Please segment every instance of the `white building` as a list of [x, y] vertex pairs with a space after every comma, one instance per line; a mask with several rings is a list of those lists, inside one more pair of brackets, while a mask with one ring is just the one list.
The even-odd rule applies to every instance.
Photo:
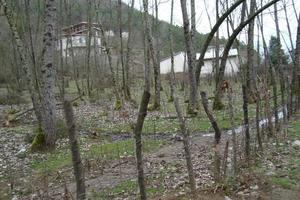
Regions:
[[62, 50], [62, 54], [64, 57], [67, 56], [71, 56], [71, 52], [72, 54], [73, 52], [74, 56], [79, 55], [85, 53], [89, 43], [89, 37], [90, 35], [90, 43], [91, 51], [97, 51], [97, 53], [101, 53], [102, 51], [100, 32], [100, 30], [97, 24], [92, 24], [91, 27], [91, 33], [89, 34], [89, 24], [86, 22], [82, 22], [62, 29], [62, 33], [61, 40], [59, 40], [57, 46], [57, 50]]
[[[226, 75], [233, 75], [239, 72], [240, 64], [239, 58], [238, 57], [238, 53], [237, 49], [232, 49], [229, 51], [229, 55], [226, 63], [225, 74]], [[201, 71], [201, 76], [206, 76], [213, 73], [214, 69], [215, 57], [215, 47], [209, 47], [205, 55], [204, 62], [204, 66], [202, 66]], [[188, 70], [187, 57], [185, 52], [179, 52], [174, 55], [174, 69], [175, 73], [182, 72], [187, 72]], [[171, 58], [169, 57], [160, 62], [160, 73], [163, 74], [167, 74], [171, 72]], [[222, 46], [220, 49], [220, 60], [218, 61], [221, 61], [221, 57], [223, 53], [224, 48]], [[197, 59], [198, 59], [200, 55], [198, 52], [196, 55]]]

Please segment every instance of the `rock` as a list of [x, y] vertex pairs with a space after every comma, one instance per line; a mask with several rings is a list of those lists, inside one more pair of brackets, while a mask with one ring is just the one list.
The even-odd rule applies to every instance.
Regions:
[[296, 148], [300, 148], [300, 140], [294, 140], [296, 141], [292, 142], [292, 146]]
[[232, 200], [230, 197], [226, 196], [225, 195], [224, 200]]
[[174, 134], [173, 137], [174, 140], [177, 141], [183, 141], [183, 137], [177, 134]]
[[267, 176], [271, 176], [276, 174], [272, 171], [270, 171], [266, 173]]
[[250, 189], [253, 190], [258, 190], [259, 186], [258, 188], [258, 185], [253, 185], [255, 186], [250, 186]]
[[16, 154], [17, 157], [20, 158], [25, 158], [26, 156], [26, 148], [24, 147], [22, 147]]

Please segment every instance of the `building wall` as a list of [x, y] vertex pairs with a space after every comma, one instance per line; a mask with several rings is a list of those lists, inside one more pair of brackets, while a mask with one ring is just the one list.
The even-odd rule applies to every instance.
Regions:
[[[184, 52], [180, 52], [174, 56], [174, 69], [175, 73], [181, 72], [186, 71], [188, 70], [187, 59]], [[239, 70], [239, 63], [238, 56], [233, 56], [228, 58], [226, 63], [225, 74], [227, 75], [231, 75], [236, 74]], [[204, 61], [204, 65], [201, 70], [201, 76], [205, 76], [212, 73], [213, 71], [213, 67], [214, 63], [213, 59], [209, 59]], [[169, 58], [160, 62], [160, 70], [161, 74], [167, 74], [171, 72], [171, 59]]]
[[[67, 37], [63, 37], [61, 40], [62, 44], [58, 43], [57, 46], [57, 50], [59, 51], [62, 45], [63, 56], [66, 56], [66, 53], [67, 49], [73, 48], [74, 52], [74, 55], [78, 55], [83, 53], [81, 52], [84, 52], [88, 45], [88, 38], [84, 35], [75, 35], [77, 36]], [[101, 38], [96, 36], [91, 38], [91, 47], [92, 49], [95, 45], [95, 43], [98, 48], [99, 46], [99, 52], [101, 52], [102, 51], [101, 46]], [[67, 56], [70, 56], [69, 52], [67, 52]]]

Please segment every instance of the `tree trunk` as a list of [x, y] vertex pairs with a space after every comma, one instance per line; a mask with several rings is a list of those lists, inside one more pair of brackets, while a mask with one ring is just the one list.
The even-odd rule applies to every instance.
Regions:
[[231, 128], [232, 134], [232, 165], [233, 177], [237, 177], [236, 176], [238, 172], [237, 163], [237, 150], [236, 137], [234, 117], [234, 110], [233, 106], [234, 104], [232, 94], [233, 94], [231, 86], [228, 90], [228, 97], [229, 115]]
[[[173, 98], [174, 105], [176, 110], [177, 116], [180, 126], [183, 137], [183, 142], [186, 161], [189, 178], [190, 188], [191, 188], [191, 192], [194, 196], [196, 193], [196, 184], [193, 167], [192, 160], [191, 152], [190, 151], [190, 138], [189, 131], [187, 127], [184, 119], [182, 115], [182, 112], [180, 107], [178, 98], [176, 94], [175, 71], [174, 73], [174, 60], [173, 41], [173, 37], [172, 32], [170, 27], [170, 43], [171, 63], [170, 86], [171, 88], [171, 95]], [[171, 5], [171, 15], [170, 24], [173, 25], [173, 12], [174, 0], [172, 0]]]
[[215, 132], [215, 144], [214, 149], [215, 155], [214, 168], [214, 177], [217, 182], [219, 182], [221, 179], [220, 173], [221, 161], [220, 145], [221, 135], [221, 131], [219, 127], [215, 118], [209, 109], [208, 100], [205, 92], [201, 92], [201, 97], [203, 106], [209, 120]]
[[181, 6], [183, 21], [183, 25], [184, 33], [186, 48], [188, 62], [188, 66], [189, 86], [190, 90], [189, 95], [189, 100], [188, 113], [191, 114], [196, 114], [197, 104], [197, 98], [198, 100], [197, 93], [197, 89], [195, 76], [194, 65], [195, 61], [193, 58], [193, 54], [194, 54], [192, 45], [190, 28], [186, 4], [186, 0], [181, 0]]
[[217, 86], [216, 87], [214, 103], [214, 109], [219, 109], [223, 107], [223, 105], [221, 99], [221, 87], [224, 77], [226, 63], [230, 49], [235, 40], [238, 35], [243, 29], [246, 25], [247, 25], [260, 13], [264, 10], [271, 6], [275, 3], [279, 1], [280, 0], [274, 0], [266, 4], [255, 12], [255, 13], [249, 16], [247, 20], [243, 22], [235, 29], [230, 37], [227, 42], [222, 55], [219, 73], [218, 79], [216, 84]]
[[66, 122], [68, 129], [69, 137], [69, 141], [71, 150], [73, 166], [74, 174], [76, 182], [76, 192], [77, 200], [84, 200], [86, 199], [85, 188], [85, 182], [84, 167], [81, 159], [78, 141], [77, 137], [76, 128], [73, 110], [71, 103], [65, 99], [64, 104], [64, 110]]
[[144, 11], [143, 14], [144, 33], [145, 37], [144, 44], [144, 48], [145, 70], [145, 86], [143, 94], [140, 105], [139, 112], [136, 124], [134, 130], [134, 131], [136, 150], [137, 169], [138, 173], [138, 183], [140, 192], [140, 196], [141, 200], [147, 200], [145, 181], [143, 166], [142, 142], [141, 136], [142, 132], [142, 130], [145, 118], [147, 114], [147, 110], [150, 98], [150, 65], [149, 67], [150, 61], [150, 55], [149, 48], [147, 47], [151, 46], [151, 40], [149, 40], [149, 31], [147, 34], [147, 31], [151, 30], [149, 29], [148, 8], [148, 0], [143, 0], [143, 7]]
[[[292, 93], [295, 95], [298, 105], [295, 105], [295, 108], [292, 110], [296, 110], [299, 109], [300, 95], [300, 78], [299, 80], [300, 74], [300, 20], [298, 20], [297, 37], [296, 41], [295, 58], [295, 65], [293, 69], [293, 73], [292, 86], [293, 84]], [[299, 15], [300, 17], [300, 14]]]
[[284, 77], [284, 73], [282, 63], [282, 55], [280, 46], [281, 48], [280, 30], [279, 26], [278, 17], [277, 3], [275, 3], [274, 6], [274, 13], [276, 30], [276, 34], [278, 42], [277, 54], [278, 60], [278, 66], [274, 68], [276, 69], [277, 67], [277, 72], [279, 75], [280, 84], [281, 96], [281, 105], [283, 116], [283, 123], [285, 127], [287, 126], [287, 122], [286, 103], [286, 96], [285, 98], [286, 93], [286, 89]]
[[87, 73], [86, 71], [87, 80], [86, 78], [87, 83], [87, 87], [88, 97], [91, 97], [92, 88], [91, 87], [90, 73], [91, 69], [90, 63], [91, 51], [91, 47], [92, 31], [92, 9], [91, 11], [92, 5], [91, 0], [88, 0], [87, 4], [88, 4], [87, 14], [88, 18], [88, 27], [87, 44], [86, 61], [86, 65]]
[[243, 112], [244, 118], [245, 136], [245, 157], [247, 162], [249, 162], [250, 156], [250, 134], [249, 130], [250, 128], [248, 112], [248, 102], [247, 91], [245, 85], [242, 86], [243, 100]]
[[128, 88], [126, 76], [126, 73], [124, 61], [123, 37], [122, 32], [123, 34], [122, 19], [122, 1], [120, 0], [118, 0], [118, 16], [119, 32], [120, 49], [119, 50], [120, 54], [120, 58], [122, 74], [122, 89], [124, 97], [126, 100], [129, 99], [130, 94], [129, 96], [127, 93], [129, 91]]
[[[105, 35], [103, 26], [98, 15], [98, 24], [100, 28], [100, 31], [103, 44], [104, 47], [107, 55], [109, 68], [111, 73], [111, 77], [113, 90], [116, 98], [116, 102], [121, 100], [120, 95], [118, 91], [117, 83], [116, 78], [115, 71], [113, 67], [112, 60], [111, 52], [107, 42], [106, 37]], [[101, 5], [97, 5], [97, 9], [99, 9], [99, 6]]]
[[[267, 118], [268, 122], [267, 125], [268, 133], [268, 137], [274, 135], [272, 117], [273, 114], [272, 114], [270, 106], [270, 96], [268, 84], [270, 81], [269, 72], [268, 68], [270, 64], [270, 63], [267, 46], [265, 40], [264, 36], [263, 21], [263, 15], [262, 13], [259, 17], [258, 15], [258, 22], [259, 26], [261, 34], [263, 46], [263, 53], [265, 58], [264, 61], [264, 68], [263, 66], [264, 74], [263, 79], [264, 103], [265, 111]], [[261, 0], [261, 5], [263, 4], [263, 0]]]
[[[152, 58], [156, 60], [156, 64], [157, 65], [154, 65], [154, 69], [155, 89], [154, 108], [160, 108], [161, 100], [160, 94], [161, 86], [160, 67], [160, 44], [159, 37], [160, 35], [158, 13], [158, 4], [157, 0], [155, 0], [155, 29], [156, 47], [155, 58]], [[153, 63], [154, 64], [155, 64], [155, 62]]]
[[130, 83], [129, 70], [130, 69], [129, 65], [131, 57], [132, 51], [131, 53], [132, 37], [132, 17], [134, 10], [135, 0], [132, 0], [130, 10], [128, 14], [128, 32], [127, 49], [126, 53], [125, 70], [126, 85], [125, 92], [126, 96], [124, 97], [127, 98], [129, 100], [131, 99], [130, 86], [129, 87]]
[[27, 54], [23, 41], [22, 41], [18, 32], [16, 22], [15, 15], [12, 11], [8, 6], [4, 0], [0, 0], [0, 4], [4, 9], [4, 14], [6, 17], [11, 31], [16, 44], [18, 53], [19, 53], [22, 65], [22, 68], [24, 72], [26, 79], [26, 85], [29, 91], [33, 105], [34, 110], [40, 127], [42, 122], [42, 117], [41, 112], [42, 114], [39, 96], [36, 90], [35, 86], [35, 82], [33, 76], [34, 71], [33, 70], [30, 66], [30, 60]]
[[204, 60], [205, 54], [209, 45], [215, 34], [218, 30], [219, 28], [222, 24], [225, 19], [242, 3], [246, 1], [247, 0], [238, 0], [233, 4], [232, 4], [230, 8], [222, 15], [213, 27], [211, 31], [208, 35], [200, 51], [200, 56], [197, 63], [195, 75], [196, 79], [197, 86], [199, 85], [199, 81], [200, 77], [201, 69], [204, 64]]
[[54, 62], [55, 35], [55, 24], [56, 16], [55, 18], [56, 13], [55, 0], [45, 0], [45, 4], [44, 25], [44, 30], [43, 41], [41, 75], [42, 78], [41, 83], [41, 93], [42, 97], [41, 99], [43, 111], [42, 125], [42, 129], [45, 136], [45, 147], [51, 149], [55, 148], [56, 135], [55, 131], [56, 115], [56, 107], [55, 109], [56, 102], [54, 93], [55, 79], [55, 68], [53, 64]]
[[[251, 103], [255, 103], [257, 98], [256, 95], [255, 81], [254, 64], [254, 27], [255, 21], [254, 19], [249, 23], [248, 30], [248, 37], [247, 52], [247, 56], [246, 75], [246, 81], [247, 93], [248, 103], [253, 104]], [[253, 15], [255, 12], [256, 5], [256, 1], [255, 0], [251, 0], [250, 5], [250, 15]]]

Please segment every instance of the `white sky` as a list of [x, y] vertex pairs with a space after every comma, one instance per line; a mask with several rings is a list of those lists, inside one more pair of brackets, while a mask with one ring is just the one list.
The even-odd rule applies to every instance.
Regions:
[[[198, 32], [202, 33], [206, 33], [210, 32], [210, 25], [209, 20], [207, 14], [205, 10], [205, 3], [206, 1], [207, 9], [210, 15], [212, 26], [215, 24], [215, 0], [195, 0], [196, 8], [196, 18], [197, 22], [196, 27]], [[264, 31], [267, 44], [271, 35], [276, 35], [275, 24], [272, 15], [274, 11], [274, 6], [272, 6], [263, 12], [264, 20]], [[278, 9], [279, 21], [282, 37], [282, 42], [283, 48], [287, 50], [290, 46], [284, 11], [281, 0], [277, 5]], [[295, 44], [297, 28], [297, 21], [295, 13], [292, 4], [292, 0], [284, 0], [287, 5], [287, 11], [293, 39], [293, 43]], [[169, 22], [170, 21], [171, 5], [171, 0], [158, 0], [159, 4], [159, 19]], [[181, 26], [182, 24], [182, 16], [180, 0], [174, 0], [174, 23]], [[220, 29], [220, 36], [228, 38], [227, 30], [225, 21]], [[154, 13], [154, 0], [149, 0], [149, 13]], [[242, 32], [238, 38], [246, 43], [246, 32], [247, 28]], [[238, 22], [239, 13], [241, 6], [239, 6], [237, 10], [234, 14], [236, 19], [235, 27], [237, 26]], [[300, 0], [294, 0], [296, 9], [298, 13], [300, 10]], [[136, 0], [135, 7], [141, 10], [142, 0]], [[223, 9], [220, 5], [219, 11], [221, 16]], [[257, 38], [257, 26], [255, 26], [255, 34]], [[131, 2], [131, 0], [122, 0], [126, 3]], [[260, 0], [257, 0], [258, 7], [260, 7]], [[289, 44], [287, 49], [284, 40]], [[187, 7], [190, 8], [189, 0], [187, 0], [188, 3]], [[271, 0], [263, 0], [264, 3]], [[234, 2], [231, 0], [229, 0], [229, 2]]]

